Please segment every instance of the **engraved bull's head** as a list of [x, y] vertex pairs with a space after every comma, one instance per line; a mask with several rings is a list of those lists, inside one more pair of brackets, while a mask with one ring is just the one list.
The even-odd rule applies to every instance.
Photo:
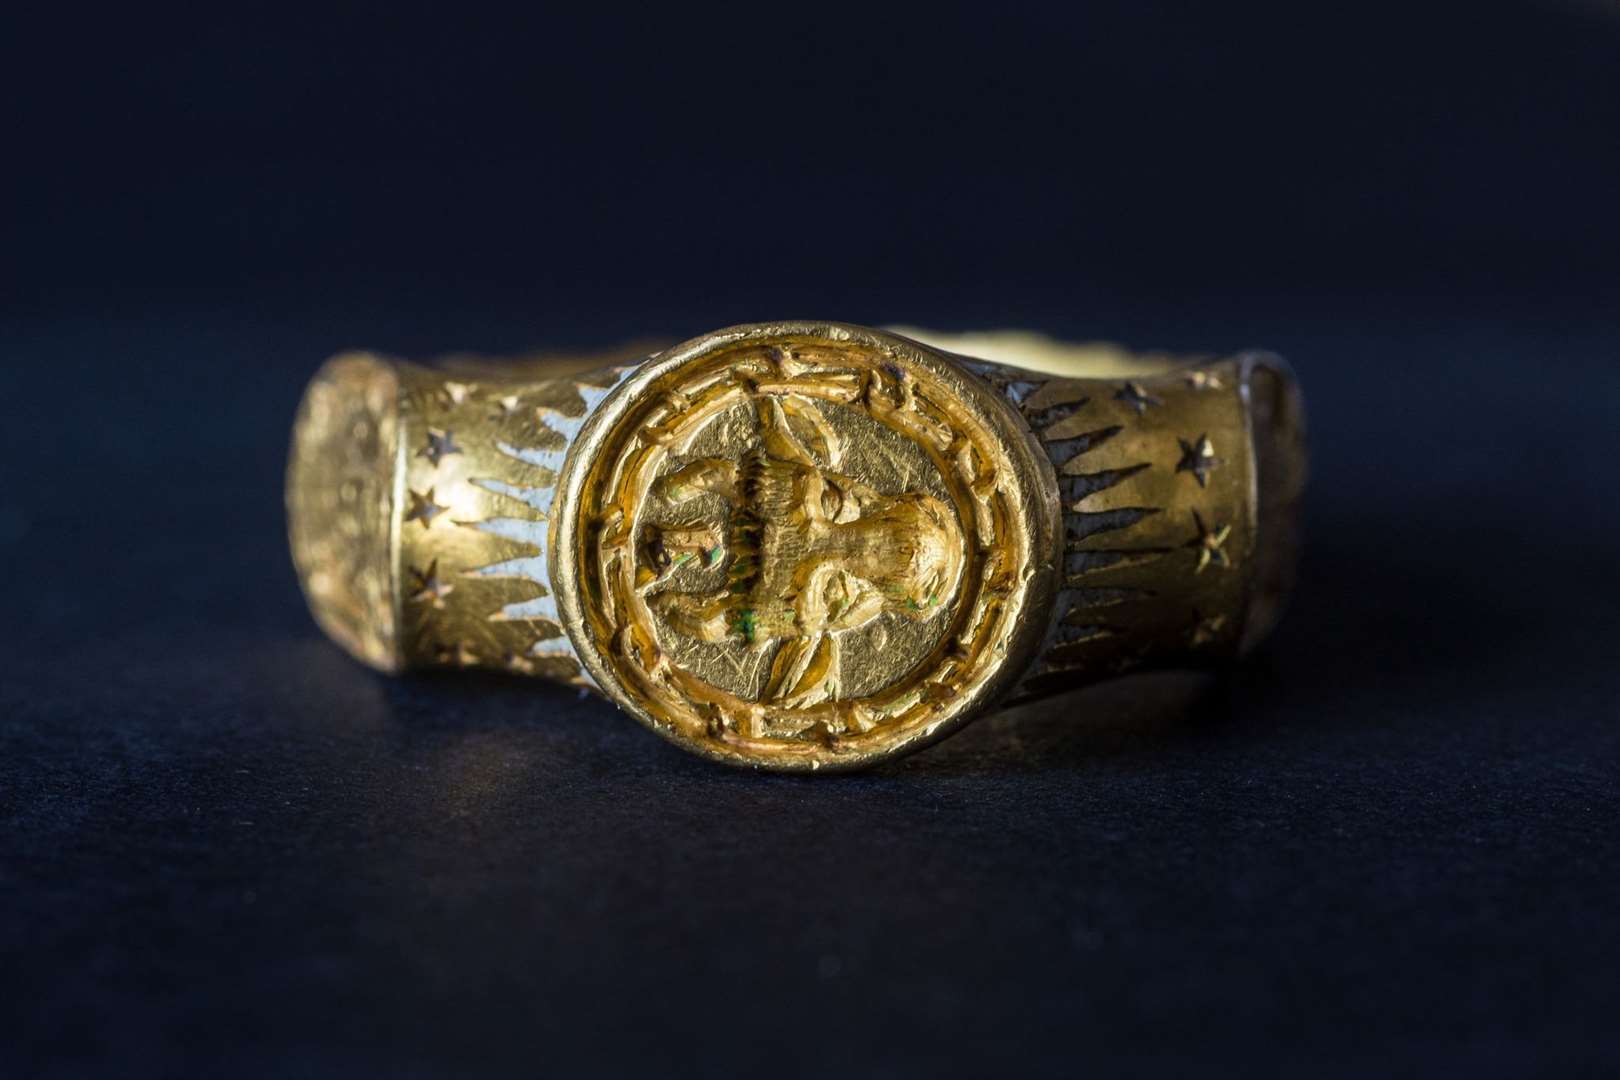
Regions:
[[[965, 558], [961, 531], [951, 507], [925, 491], [886, 495], [837, 470], [843, 458], [841, 439], [812, 401], [790, 394], [756, 399], [757, 439], [741, 460], [698, 457], [659, 480], [655, 491], [672, 506], [719, 494], [727, 510], [725, 522], [694, 521], [671, 527], [648, 527], [640, 556], [650, 572], [649, 602], [675, 632], [704, 642], [735, 641], [753, 648], [779, 643], [764, 690], [764, 699], [795, 708], [839, 698], [841, 679], [837, 633], [861, 626], [889, 611], [917, 620], [933, 616], [955, 591]], [[723, 585], [700, 593], [669, 589], [669, 573], [696, 559], [711, 566], [726, 562]]]

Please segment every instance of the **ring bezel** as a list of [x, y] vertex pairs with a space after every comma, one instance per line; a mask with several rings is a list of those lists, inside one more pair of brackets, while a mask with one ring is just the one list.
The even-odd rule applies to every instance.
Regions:
[[[945, 355], [903, 337], [851, 325], [826, 322], [776, 322], [731, 327], [698, 337], [652, 358], [613, 391], [589, 416], [564, 461], [550, 534], [552, 588], [566, 630], [587, 672], [604, 693], [650, 728], [684, 748], [732, 764], [791, 771], [863, 767], [918, 748], [951, 733], [1009, 690], [1032, 662], [1051, 622], [1057, 586], [1057, 560], [1051, 557], [1059, 527], [1057, 484], [1051, 465], [1020, 416], [982, 380]], [[603, 593], [591, 578], [605, 472], [630, 435], [623, 430], [626, 420], [646, 410], [684, 370], [734, 350], [808, 340], [873, 353], [949, 398], [948, 410], [994, 458], [971, 466], [982, 488], [984, 468], [993, 473], [993, 490], [981, 496], [1002, 509], [1004, 538], [1012, 540], [1017, 551], [988, 550], [972, 572], [981, 575], [992, 564], [1012, 571], [995, 578], [992, 599], [1003, 607], [985, 611], [989, 635], [976, 643], [989, 651], [962, 669], [970, 676], [935, 688], [926, 704], [919, 696], [915, 714], [882, 728], [816, 738], [764, 741], [713, 722], [713, 705], [652, 694], [623, 656], [609, 655], [622, 646], [622, 626], [608, 627]], [[971, 583], [980, 592], [990, 587], [982, 578]]]

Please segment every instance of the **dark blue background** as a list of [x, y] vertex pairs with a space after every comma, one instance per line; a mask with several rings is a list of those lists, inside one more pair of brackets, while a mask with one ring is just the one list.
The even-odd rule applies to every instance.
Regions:
[[[1049, 5], [559, 11], [544, 5], [217, 5], [180, 14], [93, 5], [11, 15], [1, 40], [0, 437], [0, 1073], [8, 1076], [931, 1075], [1558, 1075], [1615, 1071], [1620, 840], [1620, 514], [1614, 494], [1620, 407], [1620, 12], [1600, 1], [1334, 4], [1113, 2]], [[810, 780], [739, 775], [683, 756], [594, 700], [497, 679], [378, 678], [325, 643], [304, 612], [284, 549], [279, 490], [287, 427], [301, 386], [323, 357], [353, 344], [409, 355], [599, 344], [780, 316], [1039, 330], [1172, 349], [1276, 348], [1295, 360], [1311, 402], [1316, 464], [1301, 589], [1276, 638], [1230, 680], [1143, 676], [988, 720], [926, 754], [866, 776]]]

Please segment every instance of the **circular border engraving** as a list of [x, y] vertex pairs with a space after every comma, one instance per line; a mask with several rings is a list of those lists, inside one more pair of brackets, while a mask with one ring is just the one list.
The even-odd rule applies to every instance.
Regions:
[[[988, 386], [936, 352], [902, 338], [836, 323], [786, 323], [738, 327], [706, 335], [652, 359], [612, 394], [587, 421], [565, 462], [551, 532], [553, 590], [565, 625], [586, 669], [605, 693], [647, 725], [686, 748], [729, 763], [784, 770], [860, 767], [911, 750], [943, 736], [1012, 685], [1038, 647], [1052, 615], [1057, 570], [1051, 555], [1059, 514], [1053, 470], [1026, 427]], [[935, 617], [946, 622], [928, 653], [866, 694], [741, 695], [707, 680], [661, 647], [638, 524], [659, 476], [667, 474], [670, 450], [709, 417], [758, 400], [818, 403], [811, 408], [850, 409], [919, 446], [943, 483], [961, 548], [950, 562], [955, 586]], [[780, 641], [751, 644], [767, 666]], [[867, 649], [844, 663], [883, 663], [883, 656]], [[826, 462], [805, 457], [804, 471], [824, 475]], [[796, 672], [827, 661], [800, 656]]]

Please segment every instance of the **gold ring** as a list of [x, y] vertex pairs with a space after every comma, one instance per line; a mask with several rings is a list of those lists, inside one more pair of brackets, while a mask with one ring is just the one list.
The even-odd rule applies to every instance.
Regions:
[[1037, 697], [1137, 668], [1228, 662], [1251, 648], [1275, 625], [1292, 579], [1306, 466], [1302, 401], [1288, 366], [1267, 352], [1190, 359], [1060, 343], [1022, 332], [953, 336], [822, 322], [779, 322], [722, 329], [663, 351], [639, 350], [606, 359], [446, 360], [429, 367], [351, 353], [330, 360], [309, 385], [295, 422], [287, 483], [290, 542], [299, 577], [318, 624], [351, 654], [384, 672], [435, 666], [491, 668], [589, 687], [681, 747], [729, 764], [788, 771], [862, 768], [927, 745], [1002, 702]]

